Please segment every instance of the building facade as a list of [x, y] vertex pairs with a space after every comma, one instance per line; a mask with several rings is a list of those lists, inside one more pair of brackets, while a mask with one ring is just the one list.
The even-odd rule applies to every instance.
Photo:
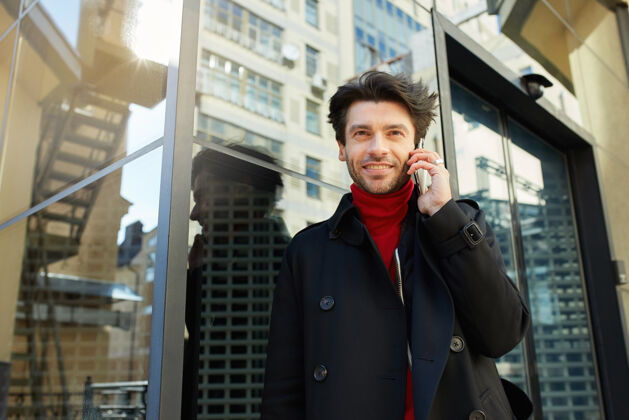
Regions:
[[[629, 371], [625, 325], [629, 301], [623, 262], [629, 260], [625, 212], [629, 151], [623, 139], [628, 98], [629, 18], [626, 5], [593, 0], [537, 1], [305, 0], [0, 0], [0, 265], [3, 275], [0, 302], [0, 419], [81, 417], [239, 419], [259, 419], [268, 326], [275, 280], [285, 245], [301, 228], [328, 218], [351, 183], [327, 119], [327, 101], [337, 86], [370, 69], [409, 74], [440, 93], [439, 116], [426, 134], [426, 146], [444, 155], [456, 195], [479, 201], [496, 233], [509, 274], [530, 305], [533, 323], [523, 343], [497, 361], [499, 373], [526, 391], [535, 404], [534, 419], [621, 419], [628, 411]], [[536, 73], [552, 83], [538, 100], [527, 82]]]

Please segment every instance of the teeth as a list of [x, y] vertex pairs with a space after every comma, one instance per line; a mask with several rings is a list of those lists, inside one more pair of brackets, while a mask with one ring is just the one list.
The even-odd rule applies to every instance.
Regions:
[[388, 165], [367, 165], [367, 168], [370, 169], [384, 169], [388, 168]]

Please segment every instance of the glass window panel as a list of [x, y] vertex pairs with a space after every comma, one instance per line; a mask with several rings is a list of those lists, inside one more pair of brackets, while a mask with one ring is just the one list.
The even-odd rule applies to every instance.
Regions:
[[[8, 106], [0, 170], [0, 223], [40, 202], [116, 160], [163, 136], [165, 108], [164, 100], [168, 58], [173, 40], [177, 38], [171, 10], [173, 6], [164, 0], [144, 2], [140, 5], [92, 0], [76, 1], [50, 0], [36, 3], [22, 21], [12, 91]], [[20, 178], [19, 191], [13, 183]]]
[[[321, 167], [321, 161], [306, 155], [306, 176], [316, 179], [320, 179]], [[307, 183], [306, 188], [307, 196], [313, 198], [320, 199], [320, 188], [318, 185], [311, 183]]]
[[[128, 415], [140, 418], [146, 410], [144, 395], [147, 389], [153, 285], [153, 273], [161, 159], [161, 149], [157, 149], [97, 181], [0, 232], [3, 277], [0, 298], [0, 360], [10, 361], [10, 385], [8, 395], [8, 412], [17, 418], [48, 418], [51, 412], [72, 419], [86, 414], [94, 418]], [[86, 386], [94, 393], [91, 399], [83, 397]], [[109, 404], [110, 410], [98, 407]], [[123, 384], [134, 381], [134, 387]]]
[[[274, 164], [274, 157], [268, 148], [238, 145], [223, 149], [203, 149], [195, 143], [190, 222], [186, 322], [188, 334], [185, 345], [183, 408], [182, 418], [191, 418], [187, 409], [204, 418], [224, 418], [224, 414], [239, 412], [244, 420], [258, 418], [264, 374], [267, 341], [274, 285], [285, 247], [292, 236], [314, 220], [324, 220], [332, 215], [341, 197], [338, 193], [321, 188], [321, 199], [303, 206], [304, 181], [284, 175], [250, 162], [252, 158]], [[196, 397], [188, 390], [198, 370], [199, 391]], [[222, 152], [241, 153], [242, 160]]]
[[[474, 199], [486, 213], [486, 218], [497, 238], [509, 277], [515, 281], [516, 275], [515, 256], [513, 246], [512, 225], [499, 115], [498, 110], [483, 101], [457, 83], [453, 81], [451, 87], [453, 110], [452, 114], [456, 152], [457, 176], [461, 197]], [[526, 390], [525, 362], [521, 343], [514, 350], [496, 361], [500, 375]]]
[[[595, 379], [593, 362], [591, 358], [592, 348], [572, 209], [569, 183], [564, 156], [515, 122], [509, 119], [509, 131], [513, 142], [511, 147], [516, 193], [521, 229], [532, 319], [532, 325], [538, 363], [540, 385], [561, 383], [564, 387], [569, 384], [584, 387]], [[587, 391], [577, 393], [579, 404], [570, 404], [570, 398], [576, 394], [569, 391], [557, 393], [543, 390], [549, 387], [542, 387], [543, 411], [571, 418], [601, 419], [597, 386], [588, 387]]]
[[[282, 36], [283, 30], [269, 21], [256, 15], [247, 9], [230, 1], [225, 1], [223, 6], [220, 6], [206, 2], [205, 8], [210, 11], [203, 14], [204, 19], [203, 26], [221, 37], [226, 38], [275, 62], [281, 62], [282, 56], [281, 57]], [[249, 22], [247, 26], [243, 25], [243, 18], [246, 10]]]
[[[412, 44], [412, 33], [422, 30], [422, 26], [418, 23], [412, 32], [414, 19], [387, 1], [386, 13], [383, 2], [376, 2], [376, 8], [371, 4], [367, 6], [364, 12], [354, 7], [354, 21], [356, 37], [355, 60], [356, 73], [360, 73], [384, 60], [409, 52], [409, 48]], [[394, 64], [389, 65], [391, 72], [395, 73], [404, 71], [410, 73], [408, 66]], [[415, 18], [424, 20], [429, 26], [429, 14], [415, 16]], [[358, 41], [363, 39], [363, 33], [367, 33], [366, 44]], [[411, 29], [410, 31], [406, 29], [407, 24]], [[378, 34], [376, 39], [375, 34]]]
[[315, 49], [307, 45], [306, 48], [306, 74], [311, 77], [317, 72], [318, 66], [318, 58], [319, 52]]
[[316, 27], [318, 27], [318, 1], [316, 0], [306, 0], [306, 22]]
[[[219, 62], [224, 62], [225, 66], [208, 67], [206, 59], [200, 61], [197, 76], [197, 89], [201, 92], [200, 99], [202, 109], [213, 105], [208, 95], [230, 102], [255, 113], [280, 123], [284, 123], [284, 116], [282, 108], [283, 89], [281, 84], [255, 73], [247, 68], [232, 61], [226, 61], [222, 58], [218, 57]], [[241, 79], [246, 80], [245, 89], [242, 85]], [[210, 54], [211, 58], [217, 56]]]
[[306, 114], [306, 130], [311, 133], [316, 134], [320, 134], [320, 130], [321, 130], [320, 126], [319, 105], [307, 99]]

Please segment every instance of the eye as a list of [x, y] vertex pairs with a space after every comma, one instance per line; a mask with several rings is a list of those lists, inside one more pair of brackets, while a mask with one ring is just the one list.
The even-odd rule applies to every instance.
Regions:
[[356, 137], [367, 136], [368, 134], [367, 130], [358, 130], [354, 132], [354, 136]]
[[394, 137], [402, 136], [405, 134], [400, 130], [391, 130], [390, 133], [391, 136], [396, 136]]

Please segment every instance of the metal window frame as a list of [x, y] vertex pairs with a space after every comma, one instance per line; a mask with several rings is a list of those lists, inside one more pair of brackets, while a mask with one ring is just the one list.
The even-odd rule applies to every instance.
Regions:
[[[567, 160], [576, 226], [585, 286], [585, 298], [590, 309], [591, 336], [594, 348], [598, 356], [595, 361], [603, 414], [608, 419], [622, 419], [629, 410], [629, 400], [625, 395], [629, 387], [629, 364], [615, 282], [608, 224], [598, 178], [597, 166], [594, 151], [594, 138], [566, 116], [557, 112], [551, 104], [543, 98], [536, 102], [530, 99], [519, 83], [519, 77], [472, 40], [433, 8], [433, 20], [443, 132], [443, 140], [446, 164], [451, 172], [455, 167], [453, 126], [451, 118], [452, 100], [449, 90], [449, 81], [451, 77], [510, 115], [517, 117], [517, 121], [564, 153]], [[458, 192], [456, 177], [451, 177], [452, 188]], [[542, 419], [541, 414], [536, 410], [535, 419]], [[532, 389], [531, 393], [540, 393]]]
[[196, 72], [201, 1], [196, 0], [177, 0], [173, 19], [180, 23], [179, 39], [169, 61], [166, 95], [166, 111], [159, 205], [153, 305], [149, 361], [149, 383], [147, 397], [147, 419], [180, 419], [181, 407], [184, 333], [185, 323], [184, 314], [186, 287], [185, 277], [187, 260], [188, 216], [190, 201], [190, 186], [196, 82]]

